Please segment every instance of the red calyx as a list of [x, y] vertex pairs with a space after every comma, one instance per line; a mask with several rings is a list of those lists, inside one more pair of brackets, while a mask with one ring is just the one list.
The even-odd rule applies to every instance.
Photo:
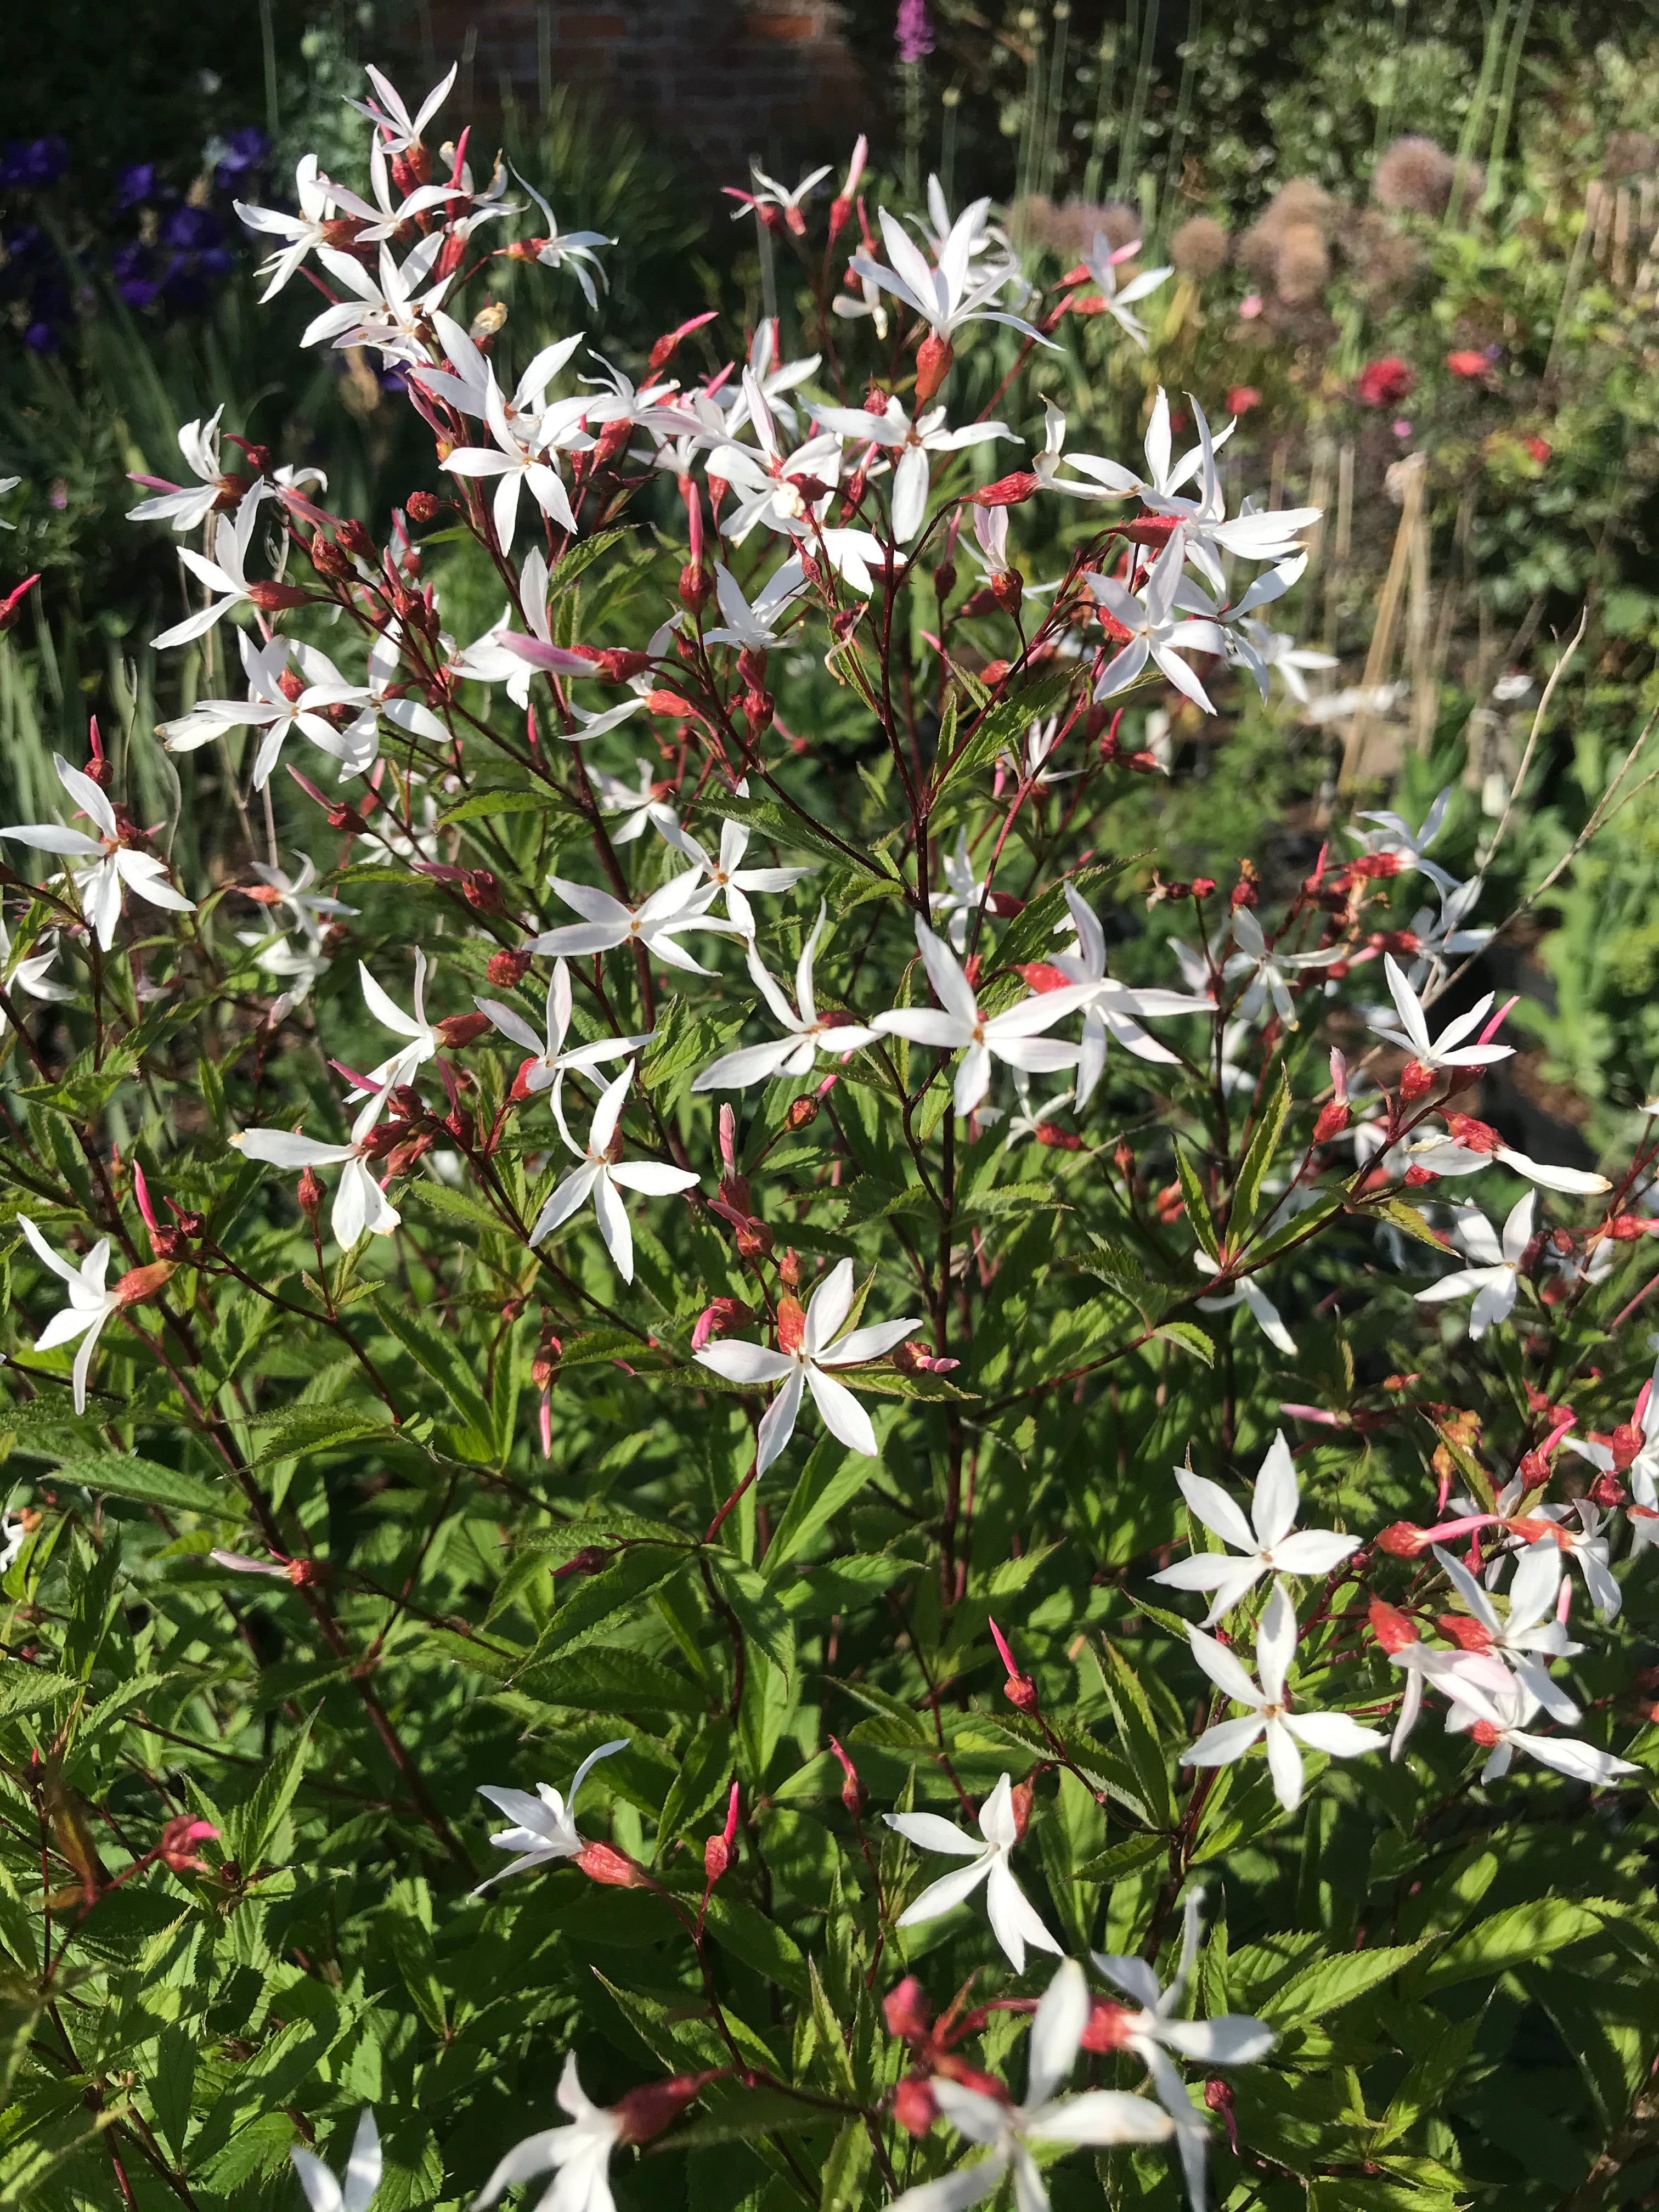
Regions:
[[1492, 1639], [1490, 1632], [1478, 1620], [1468, 1616], [1447, 1614], [1437, 1617], [1437, 1625], [1449, 1639], [1464, 1651], [1484, 1654], [1490, 1650]]
[[844, 1778], [841, 1795], [844, 1808], [855, 1819], [860, 1816], [867, 1802], [866, 1793], [850, 1758], [836, 1737], [831, 1735], [829, 1740], [831, 1751], [842, 1770]]
[[1376, 1547], [1395, 1558], [1414, 1559], [1427, 1548], [1430, 1540], [1425, 1531], [1413, 1524], [1401, 1521], [1392, 1524], [1379, 1534], [1375, 1540]]
[[930, 331], [917, 349], [915, 395], [915, 404], [918, 410], [934, 397], [949, 372], [954, 359], [953, 349], [948, 338], [938, 332]]
[[1400, 1095], [1402, 1102], [1409, 1105], [1418, 1103], [1433, 1089], [1437, 1079], [1435, 1072], [1414, 1058], [1407, 1064], [1400, 1077]]
[[593, 1842], [586, 1845], [574, 1862], [591, 1879], [602, 1885], [628, 1888], [644, 1887], [645, 1877], [632, 1860], [607, 1843]]
[[1315, 1124], [1312, 1140], [1316, 1145], [1328, 1144], [1346, 1131], [1351, 1122], [1351, 1111], [1348, 1101], [1332, 1099], [1322, 1109]]
[[620, 2142], [637, 2144], [649, 2140], [666, 2128], [718, 2074], [716, 2069], [697, 2074], [676, 2075], [657, 2083], [645, 2085], [626, 2093], [613, 2109], [620, 2122]]
[[253, 582], [247, 586], [247, 598], [260, 612], [271, 613], [291, 609], [309, 604], [313, 595], [302, 588], [271, 581]]
[[487, 973], [489, 981], [499, 988], [516, 986], [530, 968], [532, 956], [527, 953], [503, 949], [492, 955], [487, 965]]
[[1036, 494], [1042, 488], [1042, 479], [1030, 471], [1016, 471], [970, 494], [970, 503], [983, 508], [1007, 507], [1023, 503]]
[[938, 2117], [938, 2108], [929, 2081], [920, 2074], [904, 2075], [895, 2089], [892, 2109], [894, 2120], [908, 2134], [916, 2138], [927, 2134]]
[[1391, 1655], [1408, 1648], [1420, 1640], [1415, 1625], [1401, 1611], [1382, 1601], [1373, 1598], [1369, 1607], [1369, 1619], [1372, 1632], [1384, 1651]]

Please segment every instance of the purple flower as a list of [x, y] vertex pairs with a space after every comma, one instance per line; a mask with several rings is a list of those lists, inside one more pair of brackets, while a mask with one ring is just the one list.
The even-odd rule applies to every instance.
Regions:
[[933, 50], [933, 41], [925, 0], [899, 0], [894, 33], [901, 64], [917, 64]]
[[29, 323], [23, 334], [25, 345], [36, 353], [44, 355], [56, 353], [61, 343], [60, 335], [52, 325], [43, 320]]
[[10, 141], [0, 153], [0, 186], [21, 186], [35, 188], [53, 183], [65, 173], [68, 166], [68, 142], [61, 137], [51, 137], [31, 142]]
[[156, 166], [153, 161], [131, 165], [118, 174], [114, 210], [121, 213], [156, 198], [158, 191]]
[[220, 146], [214, 179], [219, 189], [227, 190], [239, 184], [247, 172], [259, 167], [269, 157], [271, 144], [264, 131], [252, 125], [231, 132]]
[[173, 210], [162, 224], [160, 234], [162, 244], [184, 252], [198, 254], [222, 245], [223, 228], [213, 211], [185, 204]]

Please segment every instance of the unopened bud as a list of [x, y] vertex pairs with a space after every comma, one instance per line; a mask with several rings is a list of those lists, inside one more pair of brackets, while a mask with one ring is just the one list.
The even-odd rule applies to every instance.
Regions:
[[1312, 1139], [1315, 1145], [1328, 1144], [1347, 1130], [1351, 1120], [1351, 1108], [1346, 1099], [1332, 1099], [1322, 1109], [1315, 1125]]
[[325, 1193], [325, 1187], [313, 1167], [307, 1166], [301, 1172], [296, 1189], [296, 1197], [301, 1211], [307, 1221], [314, 1224], [319, 1216]]
[[699, 613], [712, 596], [714, 582], [707, 564], [700, 562], [688, 562], [681, 569], [678, 586], [678, 596], [683, 605], [692, 614]]
[[1018, 613], [1023, 602], [1024, 590], [1023, 577], [1018, 570], [1009, 568], [1000, 571], [992, 577], [989, 588], [996, 605], [1004, 611], [1012, 615]]
[[820, 1111], [820, 1103], [817, 1095], [800, 1096], [792, 1101], [786, 1113], [786, 1121], [791, 1131], [799, 1131], [811, 1126], [817, 1119]]
[[890, 1991], [881, 2004], [889, 2034], [902, 2039], [925, 2037], [930, 2031], [933, 2008], [919, 1980], [913, 1975], [907, 1975]]
[[155, 1856], [174, 1873], [210, 1871], [194, 1847], [202, 1842], [218, 1839], [221, 1832], [207, 1820], [180, 1814], [166, 1822], [155, 1850]]
[[1017, 1840], [1023, 1838], [1028, 1828], [1034, 1803], [1034, 1790], [1030, 1781], [1024, 1781], [1013, 1786], [1011, 1794], [1011, 1803]]
[[40, 572], [35, 572], [17, 586], [7, 595], [0, 599], [0, 634], [3, 634], [15, 625], [21, 614], [24, 600], [40, 578]]
[[829, 1739], [831, 1751], [843, 1771], [843, 1784], [840, 1794], [844, 1808], [856, 1820], [862, 1814], [867, 1802], [866, 1793], [850, 1758], [836, 1737], [832, 1735]]

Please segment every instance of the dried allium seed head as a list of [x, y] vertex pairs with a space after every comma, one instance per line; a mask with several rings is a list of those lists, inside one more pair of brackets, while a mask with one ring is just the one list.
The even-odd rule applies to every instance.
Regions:
[[1230, 236], [1224, 226], [1212, 216], [1200, 215], [1188, 219], [1176, 230], [1170, 242], [1170, 259], [1182, 275], [1201, 280], [1217, 273], [1226, 262]]
[[1330, 257], [1321, 229], [1311, 222], [1287, 225], [1279, 235], [1273, 270], [1278, 298], [1289, 305], [1301, 305], [1318, 298], [1330, 276]]
[[1396, 140], [1377, 162], [1371, 180], [1372, 195], [1382, 206], [1431, 216], [1442, 215], [1448, 206], [1457, 169], [1455, 159], [1427, 137], [1409, 134]]

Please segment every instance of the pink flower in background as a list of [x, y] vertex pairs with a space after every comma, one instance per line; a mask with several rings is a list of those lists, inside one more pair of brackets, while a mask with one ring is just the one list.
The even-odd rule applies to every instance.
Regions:
[[913, 65], [918, 64], [933, 51], [934, 44], [925, 0], [901, 0], [896, 15], [894, 34], [901, 63]]

